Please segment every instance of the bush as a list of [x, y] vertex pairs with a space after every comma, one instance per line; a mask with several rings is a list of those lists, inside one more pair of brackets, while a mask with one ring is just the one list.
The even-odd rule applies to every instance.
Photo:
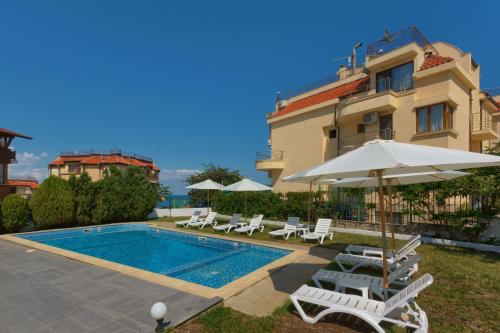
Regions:
[[78, 177], [72, 175], [69, 180], [70, 185], [73, 193], [75, 212], [74, 220], [77, 225], [86, 225], [93, 224], [93, 213], [97, 204], [97, 187], [88, 174], [85, 172]]
[[124, 178], [124, 191], [126, 195], [123, 203], [125, 206], [123, 219], [127, 221], [137, 221], [144, 220], [147, 216], [154, 208], [157, 200], [159, 199], [157, 191], [154, 190], [149, 180], [142, 170], [136, 167], [129, 167], [125, 172], [123, 176]]
[[61, 178], [55, 176], [51, 176], [47, 178], [33, 194], [29, 202], [29, 205], [32, 211], [33, 221], [38, 228], [46, 228], [63, 226], [67, 226], [72, 224], [74, 216], [74, 206], [73, 193], [69, 182]]
[[16, 232], [26, 226], [29, 221], [30, 217], [30, 213], [28, 204], [27, 200], [22, 197], [18, 195], [9, 195], [1, 202], [2, 220], [1, 218], [2, 227], [5, 231], [10, 232]]

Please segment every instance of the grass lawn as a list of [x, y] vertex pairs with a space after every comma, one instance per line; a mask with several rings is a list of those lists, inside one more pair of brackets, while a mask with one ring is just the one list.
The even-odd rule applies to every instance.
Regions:
[[[429, 272], [434, 278], [434, 283], [418, 296], [417, 302], [428, 315], [432, 332], [500, 332], [500, 255], [452, 247], [423, 245], [418, 248], [421, 259], [417, 276]], [[285, 304], [268, 317], [258, 318], [246, 315], [226, 307], [218, 306], [185, 325], [174, 332], [242, 332], [324, 332], [331, 331], [333, 324], [325, 323], [313, 325], [304, 324], [289, 305]], [[380, 246], [380, 238], [336, 232], [332, 241], [328, 240], [323, 246], [342, 250], [350, 243]], [[254, 233], [252, 238], [266, 240], [270, 240], [267, 227], [264, 233]], [[164, 218], [152, 222], [171, 227], [174, 219]], [[347, 327], [343, 330], [335, 328], [335, 332], [356, 332]], [[402, 330], [387, 326], [388, 331], [400, 332]], [[231, 236], [246, 238], [249, 236], [230, 233]], [[213, 233], [212, 228], [200, 230], [207, 233]], [[287, 242], [304, 243], [298, 239], [293, 239]], [[331, 268], [335, 270], [335, 264], [331, 264]], [[286, 242], [280, 239], [275, 242]], [[182, 231], [189, 231], [185, 227]], [[288, 327], [287, 331], [282, 329]]]

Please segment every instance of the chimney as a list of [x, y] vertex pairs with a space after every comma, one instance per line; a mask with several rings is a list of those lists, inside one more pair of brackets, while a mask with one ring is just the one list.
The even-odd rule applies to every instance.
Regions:
[[340, 65], [339, 69], [336, 74], [339, 79], [341, 80], [347, 78], [349, 75], [349, 71], [345, 65]]

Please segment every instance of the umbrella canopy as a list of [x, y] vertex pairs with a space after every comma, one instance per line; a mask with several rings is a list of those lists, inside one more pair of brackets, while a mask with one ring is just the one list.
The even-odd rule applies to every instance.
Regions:
[[296, 181], [300, 179], [304, 182], [326, 179], [357, 177], [367, 177], [374, 176], [374, 171], [383, 170], [383, 175], [393, 175], [411, 173], [416, 173], [484, 167], [500, 165], [500, 160], [499, 156], [428, 146], [403, 143], [387, 140], [373, 140], [354, 150], [295, 175], [288, 177], [287, 181]]
[[241, 192], [245, 192], [245, 216], [247, 216], [247, 192], [260, 191], [265, 191], [272, 190], [272, 188], [262, 184], [256, 182], [246, 178], [245, 178], [240, 181], [225, 187], [224, 190], [226, 191]]
[[460, 169], [474, 168], [500, 165], [500, 157], [491, 155], [420, 145], [401, 143], [390, 140], [373, 140], [354, 150], [302, 172], [292, 178], [296, 181], [300, 179], [311, 182], [323, 179], [358, 177], [370, 177], [377, 176], [382, 238], [382, 246], [384, 289], [385, 298], [388, 298], [387, 243], [385, 221], [385, 215], [383, 187], [384, 183], [383, 176]]
[[239, 192], [267, 191], [272, 190], [272, 188], [246, 178], [240, 181], [227, 186], [222, 190], [228, 191]]
[[207, 197], [208, 211], [210, 214], [210, 190], [222, 190], [224, 187], [224, 185], [220, 184], [209, 179], [206, 180], [195, 184], [190, 185], [186, 187], [187, 189], [206, 190], [207, 190]]
[[[432, 171], [434, 172], [414, 173], [404, 174], [383, 176], [383, 180], [387, 184], [388, 179], [392, 180], [392, 185], [406, 185], [420, 183], [424, 183], [449, 180], [468, 175], [469, 173], [457, 171]], [[354, 178], [346, 178], [339, 180], [319, 180], [320, 183], [328, 184], [335, 187], [347, 187], [351, 188], [378, 187], [378, 179], [375, 177], [356, 177]]]
[[188, 189], [207, 190], [222, 190], [224, 187], [224, 185], [220, 184], [209, 179], [206, 180], [199, 183], [193, 184], [186, 187]]

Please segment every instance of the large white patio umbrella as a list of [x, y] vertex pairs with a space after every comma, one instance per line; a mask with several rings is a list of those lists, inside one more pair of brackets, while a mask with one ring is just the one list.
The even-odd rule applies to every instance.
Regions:
[[272, 188], [246, 178], [245, 178], [240, 181], [227, 186], [222, 190], [226, 191], [241, 192], [245, 192], [245, 216], [247, 216], [247, 193], [249, 192], [260, 191], [267, 191], [272, 190]]
[[450, 149], [419, 145], [401, 143], [390, 140], [373, 140], [354, 150], [307, 170], [302, 176], [304, 180], [315, 181], [322, 179], [339, 179], [353, 177], [371, 177], [376, 176], [378, 180], [378, 190], [380, 209], [380, 217], [382, 237], [382, 244], [384, 288], [387, 296], [388, 281], [387, 276], [387, 245], [383, 191], [383, 175], [395, 175], [407, 173], [413, 173], [474, 168], [500, 165], [500, 157], [496, 156]]
[[222, 190], [224, 187], [224, 185], [220, 184], [209, 179], [206, 180], [195, 184], [190, 185], [186, 187], [187, 189], [206, 190], [207, 192], [208, 212], [209, 214], [210, 212], [210, 190]]
[[[393, 222], [392, 195], [392, 185], [405, 185], [449, 180], [468, 175], [469, 173], [457, 171], [432, 171], [434, 172], [414, 173], [395, 175], [383, 176], [383, 181], [387, 187], [389, 214], [392, 238], [392, 246], [393, 254], [395, 251], [395, 236]], [[321, 181], [323, 183], [329, 183], [330, 186], [341, 188], [359, 188], [378, 187], [378, 179], [375, 177], [358, 177], [356, 178], [346, 178], [330, 182], [325, 180]]]

